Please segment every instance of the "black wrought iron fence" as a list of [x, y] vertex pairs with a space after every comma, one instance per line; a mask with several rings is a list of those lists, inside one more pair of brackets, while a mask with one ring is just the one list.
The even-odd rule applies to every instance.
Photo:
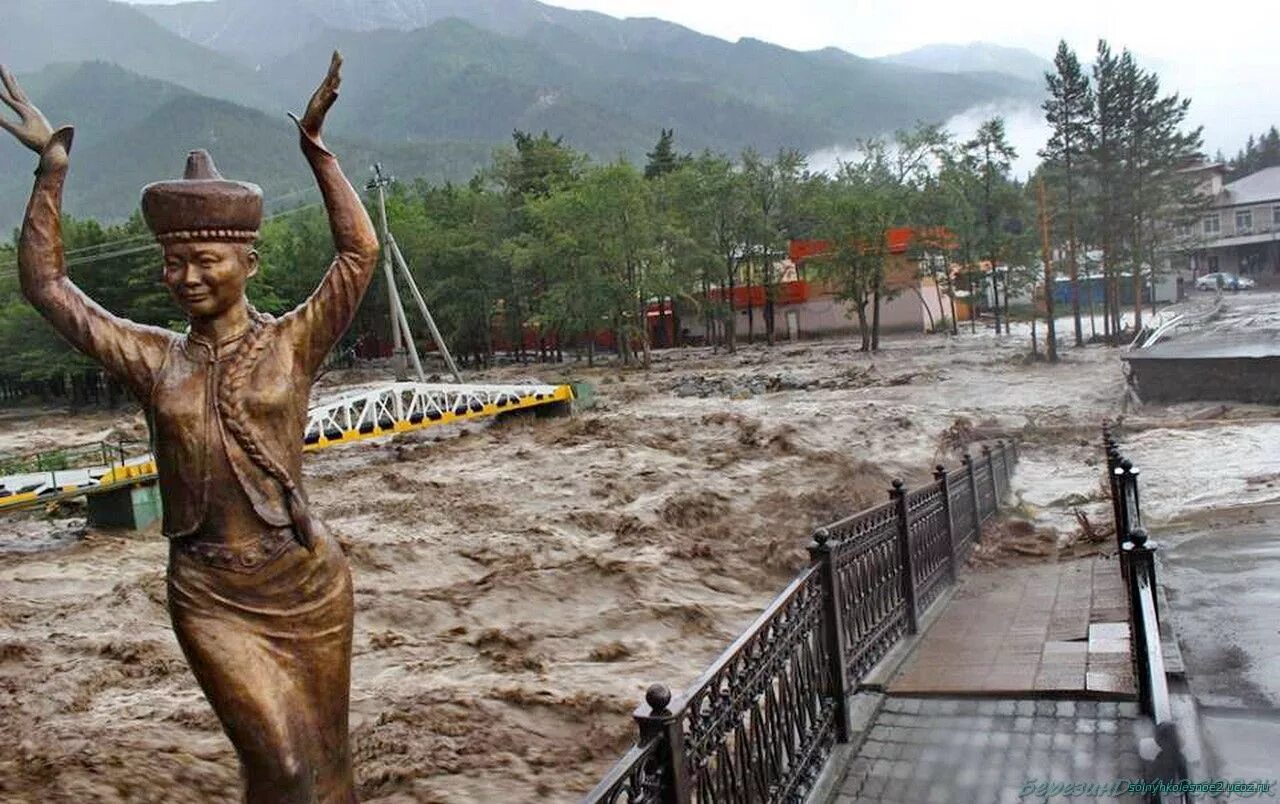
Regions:
[[994, 449], [985, 446], [979, 460], [965, 455], [961, 467], [949, 472], [938, 465], [932, 483], [911, 491], [895, 480], [886, 503], [818, 529], [812, 536], [811, 563], [683, 694], [675, 698], [663, 685], [652, 685], [634, 715], [639, 733], [636, 744], [612, 767], [583, 804], [747, 804], [802, 801], [816, 780], [834, 744], [849, 740], [848, 696], [903, 635], [917, 632], [920, 616], [955, 579], [958, 566], [980, 538], [982, 523], [997, 512], [999, 500], [1007, 493], [1017, 456], [1015, 445], [999, 442]]
[[[1139, 471], [1121, 452], [1109, 425], [1104, 425], [1103, 436], [1109, 486], [1122, 573], [1128, 597], [1132, 658], [1142, 711], [1151, 717], [1155, 725], [1154, 741], [1158, 750], [1153, 754], [1144, 754], [1148, 779], [1174, 782], [1187, 778], [1186, 762], [1174, 721], [1160, 633], [1160, 612], [1157, 603], [1156, 544], [1150, 540], [1143, 526], [1138, 487]], [[1186, 802], [1186, 795], [1153, 793], [1148, 800], [1154, 802]]]

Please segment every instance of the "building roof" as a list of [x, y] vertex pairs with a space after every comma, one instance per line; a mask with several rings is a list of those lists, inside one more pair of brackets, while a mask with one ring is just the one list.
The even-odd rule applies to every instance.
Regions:
[[1209, 171], [1224, 173], [1229, 171], [1228, 166], [1222, 162], [1206, 162], [1193, 165], [1179, 169], [1177, 172], [1182, 173], [1193, 173]]
[[[954, 238], [953, 233], [944, 227], [894, 227], [885, 231], [886, 245], [889, 254], [905, 254], [911, 245], [917, 241], [926, 246], [942, 244]], [[824, 255], [831, 251], [832, 245], [829, 241], [814, 239], [794, 239], [789, 242], [789, 256], [792, 261], [798, 263], [806, 259]]]
[[1254, 204], [1272, 201], [1280, 201], [1280, 165], [1263, 169], [1223, 186], [1223, 190], [1218, 199], [1217, 206], [1230, 206]]

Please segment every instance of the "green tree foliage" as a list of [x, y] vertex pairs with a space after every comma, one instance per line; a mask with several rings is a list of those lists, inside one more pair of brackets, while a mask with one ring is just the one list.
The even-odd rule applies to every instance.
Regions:
[[674, 145], [674, 129], [661, 129], [660, 138], [652, 150], [646, 153], [647, 162], [644, 171], [644, 178], [653, 179], [670, 173], [678, 169], [681, 165], [686, 164], [693, 158], [689, 155], [681, 155], [676, 152]]
[[646, 365], [649, 354], [645, 321], [646, 304], [655, 283], [654, 270], [659, 265], [652, 190], [632, 165], [622, 162], [588, 169], [575, 185], [532, 202], [527, 209], [531, 228], [512, 253], [517, 265], [534, 264], [548, 266], [546, 291], [540, 295], [535, 308], [542, 324], [562, 333], [587, 333], [606, 328], [615, 331], [625, 361], [631, 361], [631, 344], [640, 343]]
[[1198, 205], [1194, 197], [1194, 176], [1181, 170], [1198, 161], [1201, 144], [1201, 129], [1183, 130], [1190, 102], [1176, 94], [1162, 95], [1158, 75], [1141, 69], [1128, 49], [1116, 56], [1105, 41], [1100, 41], [1093, 69], [1094, 109], [1087, 156], [1094, 207], [1091, 236], [1101, 246], [1106, 289], [1104, 334], [1116, 340], [1123, 327], [1120, 305], [1120, 276], [1127, 272], [1131, 278], [1134, 297], [1134, 327], [1141, 327], [1141, 294], [1144, 271], [1154, 278], [1158, 259], [1170, 249], [1168, 232], [1173, 221], [1193, 217]]
[[822, 275], [836, 285], [837, 297], [849, 304], [857, 319], [861, 340], [861, 351], [870, 351], [873, 347], [870, 307], [883, 280], [888, 253], [886, 233], [891, 224], [892, 202], [883, 187], [869, 180], [865, 172], [846, 164], [836, 179], [828, 184], [820, 215], [819, 234], [829, 245], [829, 250], [816, 260]]
[[1269, 167], [1280, 166], [1280, 132], [1274, 124], [1267, 131], [1256, 138], [1250, 134], [1245, 146], [1228, 163], [1229, 170], [1228, 180], [1233, 181]]

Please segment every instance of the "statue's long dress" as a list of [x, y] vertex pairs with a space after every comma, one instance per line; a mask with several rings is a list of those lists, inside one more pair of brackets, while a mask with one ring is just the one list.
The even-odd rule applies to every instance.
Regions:
[[[59, 219], [65, 169], [49, 158], [45, 149], [20, 239], [19, 262], [24, 293], [66, 339], [129, 385], [148, 413], [165, 508], [164, 531], [170, 539], [169, 606], [176, 635], [197, 679], [239, 754], [247, 802], [344, 804], [355, 800], [347, 729], [353, 610], [351, 581], [347, 561], [333, 538], [320, 526], [313, 551], [303, 547], [295, 537], [282, 485], [250, 459], [228, 432], [217, 405], [218, 390], [246, 334], [216, 344], [119, 319], [89, 300], [66, 278]], [[252, 335], [266, 341], [243, 388], [243, 418], [262, 450], [300, 482], [302, 436], [312, 376], [351, 320], [376, 266], [377, 240], [366, 212], [332, 156], [320, 144], [303, 137], [303, 149], [325, 198], [338, 255], [316, 292], [297, 309]], [[63, 128], [53, 136], [69, 148], [71, 131]]]

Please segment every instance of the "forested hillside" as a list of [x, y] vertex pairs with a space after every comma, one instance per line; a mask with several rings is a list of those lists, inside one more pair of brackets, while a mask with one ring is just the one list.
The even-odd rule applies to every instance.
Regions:
[[[514, 130], [550, 133], [593, 157], [640, 159], [662, 129], [675, 129], [690, 151], [815, 150], [949, 117], [996, 98], [1036, 98], [1041, 90], [1030, 82], [999, 73], [938, 73], [866, 59], [833, 49], [802, 53], [748, 38], [732, 44], [658, 19], [622, 20], [595, 13], [560, 9], [530, 0], [396, 0], [284, 0], [268, 3], [239, 0], [136, 6], [104, 0], [10, 0], [0, 32], [0, 59], [17, 72], [55, 123], [71, 122], [78, 127], [76, 170], [68, 190], [68, 209], [80, 215], [120, 221], [133, 211], [141, 184], [177, 171], [188, 149], [207, 146], [230, 174], [258, 180], [271, 198], [307, 185], [300, 161], [289, 157], [293, 137], [283, 112], [303, 107], [334, 47], [347, 54], [342, 101], [334, 110], [329, 133], [353, 166], [379, 159], [402, 177], [465, 181]], [[31, 161], [18, 145], [0, 143], [0, 226], [12, 227], [20, 214]]]

